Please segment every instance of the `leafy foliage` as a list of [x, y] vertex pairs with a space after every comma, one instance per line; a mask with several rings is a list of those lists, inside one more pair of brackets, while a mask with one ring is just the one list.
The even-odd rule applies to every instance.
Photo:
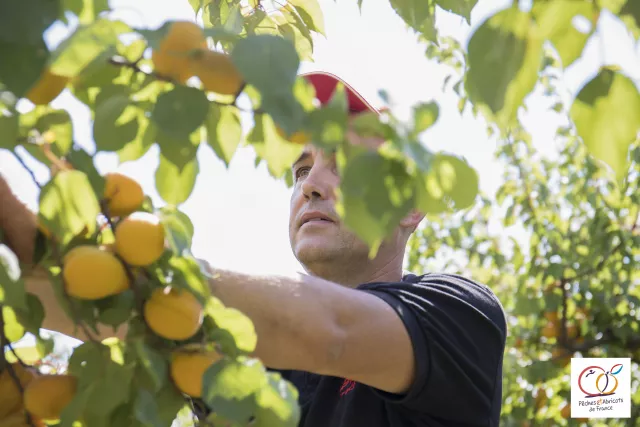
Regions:
[[[545, 373], [548, 387], [559, 387], [562, 369], [547, 360], [552, 347], [587, 354], [613, 354], [635, 348], [638, 325], [627, 314], [637, 311], [637, 239], [637, 175], [640, 102], [637, 85], [619, 71], [605, 67], [587, 83], [567, 110], [576, 127], [563, 130], [566, 142], [561, 161], [536, 163], [517, 117], [528, 97], [540, 84], [548, 86], [550, 64], [568, 67], [582, 55], [605, 9], [619, 17], [635, 40], [640, 36], [640, 15], [636, 1], [535, 0], [530, 10], [519, 9], [518, 2], [488, 18], [475, 29], [465, 50], [458, 41], [438, 35], [437, 16], [444, 10], [469, 22], [477, 0], [390, 0], [390, 5], [426, 46], [427, 55], [451, 66], [459, 77], [452, 87], [460, 97], [459, 111], [471, 105], [506, 142], [499, 152], [519, 173], [509, 177], [496, 197], [506, 204], [505, 225], [521, 219], [532, 237], [529, 249], [514, 241], [510, 253], [502, 253], [497, 238], [475, 229], [488, 222], [489, 200], [479, 196], [478, 175], [464, 158], [429, 150], [419, 140], [438, 121], [440, 110], [435, 100], [415, 105], [408, 123], [401, 122], [390, 107], [380, 114], [363, 114], [348, 121], [344, 88], [340, 87], [326, 106], [315, 106], [313, 88], [298, 74], [301, 61], [313, 59], [314, 37], [326, 35], [324, 18], [318, 0], [290, 0], [269, 11], [259, 0], [190, 0], [198, 26], [170, 20], [155, 28], [135, 28], [112, 17], [107, 0], [26, 0], [0, 3], [0, 148], [16, 154], [20, 148], [52, 172], [49, 181], [39, 184], [40, 265], [62, 309], [88, 339], [70, 357], [68, 373], [78, 379], [78, 390], [61, 415], [62, 427], [84, 418], [90, 425], [169, 425], [179, 414], [194, 413], [199, 419], [236, 425], [295, 426], [300, 416], [295, 389], [250, 356], [257, 339], [250, 319], [210, 295], [206, 275], [190, 252], [194, 226], [179, 207], [190, 197], [201, 169], [198, 152], [209, 148], [228, 167], [240, 145], [250, 145], [274, 178], [290, 183], [290, 167], [304, 146], [288, 139], [297, 132], [308, 133], [316, 146], [335, 151], [341, 177], [337, 209], [347, 226], [369, 245], [371, 257], [412, 207], [438, 218], [420, 234], [430, 245], [417, 243], [413, 266], [445, 247], [467, 252], [468, 268], [496, 287], [513, 317], [515, 336], [531, 345], [509, 349], [504, 422], [544, 417], [557, 419], [557, 406], [568, 395], [560, 389], [543, 412], [535, 412], [530, 390], [521, 388], [515, 373], [525, 368], [525, 381], [532, 384]], [[3, 263], [0, 269], [0, 344], [4, 347], [32, 332], [41, 359], [52, 354], [52, 342], [40, 333], [45, 310], [38, 298], [24, 289], [24, 278]], [[114, 214], [109, 179], [97, 172], [93, 158], [101, 152], [117, 153], [120, 162], [139, 159], [156, 144], [161, 152], [153, 183], [166, 206], [156, 207], [132, 186], [135, 208], [122, 215]], [[104, 262], [124, 267], [113, 270], [114, 280], [129, 283], [127, 290], [92, 301], [70, 296], [65, 264], [87, 246], [103, 248]], [[166, 298], [193, 298], [204, 306], [197, 333], [181, 341], [159, 335], [145, 317], [145, 304], [168, 287], [178, 292]], [[161, 231], [166, 245], [152, 250], [153, 262], [136, 266], [120, 254], [112, 259], [105, 248], [118, 241], [116, 230], [133, 213], [148, 213], [159, 221], [145, 232]], [[181, 390], [171, 371], [174, 353], [205, 344], [203, 351], [221, 356], [206, 371], [198, 399]], [[594, 322], [580, 324], [580, 343], [565, 332], [559, 339], [539, 341], [540, 311], [550, 309], [562, 312], [561, 320], [573, 322], [579, 309], [586, 309]], [[74, 122], [68, 112], [48, 105], [64, 90], [89, 109], [93, 150], [85, 150], [74, 140]], [[43, 36], [55, 24], [73, 21], [72, 31], [52, 49]], [[385, 142], [375, 150], [349, 144], [348, 126], [359, 136], [379, 136]], [[100, 323], [115, 329], [127, 324], [125, 335], [102, 343], [93, 338]], [[206, 51], [219, 53], [220, 66], [198, 71], [193, 63]], [[573, 25], [580, 17], [591, 26], [586, 32]], [[614, 171], [615, 179], [593, 158], [603, 161]], [[606, 310], [602, 300], [615, 305], [615, 311]]]

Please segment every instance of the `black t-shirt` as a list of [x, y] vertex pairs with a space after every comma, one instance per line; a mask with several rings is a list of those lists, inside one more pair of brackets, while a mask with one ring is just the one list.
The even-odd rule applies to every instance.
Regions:
[[275, 370], [298, 387], [302, 415], [299, 427], [407, 427], [411, 426], [448, 427], [480, 426], [485, 427], [498, 427], [502, 396], [502, 364], [507, 330], [504, 310], [494, 293], [486, 286], [457, 275], [443, 274], [429, 274], [421, 275], [407, 274], [400, 283], [371, 283], [360, 285], [357, 289], [380, 297], [392, 306], [404, 322], [411, 338], [417, 363], [416, 378], [410, 390], [404, 395], [391, 394], [347, 379], [289, 370]]

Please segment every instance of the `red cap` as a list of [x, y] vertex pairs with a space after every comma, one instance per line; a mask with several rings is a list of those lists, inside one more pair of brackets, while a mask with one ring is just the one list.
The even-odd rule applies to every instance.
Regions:
[[316, 97], [322, 105], [327, 104], [331, 98], [339, 82], [343, 83], [347, 95], [349, 111], [352, 115], [368, 111], [379, 113], [379, 111], [370, 104], [354, 89], [343, 80], [332, 74], [324, 72], [311, 72], [302, 75], [315, 87]]

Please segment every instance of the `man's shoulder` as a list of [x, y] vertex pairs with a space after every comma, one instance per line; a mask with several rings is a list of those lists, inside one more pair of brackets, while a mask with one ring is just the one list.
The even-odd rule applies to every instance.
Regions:
[[500, 300], [490, 287], [483, 283], [466, 276], [452, 273], [429, 272], [421, 274], [405, 271], [400, 282], [378, 282], [362, 285], [360, 289], [365, 290], [397, 293], [400, 298], [407, 298], [423, 300], [429, 304], [437, 304], [436, 300], [441, 301], [449, 299], [467, 303], [475, 310], [479, 310], [488, 317], [504, 331], [506, 327], [506, 315]]

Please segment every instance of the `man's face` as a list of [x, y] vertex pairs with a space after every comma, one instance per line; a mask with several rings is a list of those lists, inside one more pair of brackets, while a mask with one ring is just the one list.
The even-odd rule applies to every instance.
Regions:
[[297, 259], [308, 268], [313, 269], [315, 264], [328, 264], [363, 254], [367, 255], [367, 248], [360, 240], [341, 223], [335, 210], [336, 190], [340, 182], [334, 155], [309, 144], [293, 167], [294, 187], [291, 199], [289, 229], [291, 247]]

